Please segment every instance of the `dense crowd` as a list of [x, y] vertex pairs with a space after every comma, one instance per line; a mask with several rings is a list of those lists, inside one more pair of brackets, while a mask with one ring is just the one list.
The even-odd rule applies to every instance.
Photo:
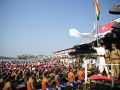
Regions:
[[[0, 89], [7, 90], [36, 90], [40, 89], [44, 90], [48, 89], [49, 90], [70, 90], [74, 90], [82, 88], [82, 85], [84, 81], [84, 76], [85, 70], [84, 72], [85, 67], [82, 64], [84, 63], [79, 60], [75, 60], [77, 61], [67, 64], [69, 63], [64, 63], [57, 58], [57, 59], [46, 60], [42, 61], [14, 61], [16, 60], [10, 61], [5, 61], [1, 60], [0, 63]], [[108, 63], [106, 64], [110, 64], [106, 61], [109, 61], [113, 63], [119, 64], [120, 52], [116, 47], [116, 45], [114, 44], [112, 44], [112, 51], [109, 53], [108, 54], [108, 49], [103, 50], [105, 49], [102, 47], [95, 48], [97, 49], [97, 57], [99, 61], [104, 61], [104, 62], [100, 63], [106, 65], [105, 61], [106, 62]], [[88, 77], [92, 75], [100, 73], [101, 74], [103, 74], [104, 68], [108, 69], [109, 71], [109, 67], [107, 66], [100, 66], [96, 67], [95, 63], [88, 65]], [[114, 66], [115, 77], [119, 78], [119, 66]], [[109, 76], [109, 72], [107, 73], [105, 74]], [[103, 53], [104, 50], [104, 55]], [[86, 60], [81, 60], [84, 61]], [[102, 50], [102, 54], [101, 52]]]
[[[14, 61], [2, 61], [1, 59], [0, 64], [0, 88], [3, 88], [3, 90], [12, 90], [26, 88], [28, 90], [42, 89], [41, 88], [44, 90], [44, 88], [58, 88], [61, 86], [59, 85], [70, 84], [66, 82], [71, 82], [76, 80], [80, 80], [80, 81], [84, 80], [84, 70], [81, 66], [79, 62], [75, 62], [68, 65], [69, 64], [64, 64], [58, 60], [42, 61], [43, 62], [38, 61], [36, 62]], [[47, 86], [43, 84], [47, 82]], [[10, 89], [7, 89], [8, 88]], [[31, 88], [33, 89], [30, 89]]]

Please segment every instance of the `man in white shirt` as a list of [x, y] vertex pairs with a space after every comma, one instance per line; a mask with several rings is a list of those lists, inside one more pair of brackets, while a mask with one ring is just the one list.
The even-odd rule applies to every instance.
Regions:
[[101, 75], [104, 70], [104, 68], [108, 76], [110, 76], [108, 70], [108, 68], [107, 68], [104, 55], [105, 55], [105, 48], [99, 44], [98, 43], [98, 47], [93, 47], [93, 49], [97, 51], [97, 63], [99, 66], [98, 65], [99, 69]]

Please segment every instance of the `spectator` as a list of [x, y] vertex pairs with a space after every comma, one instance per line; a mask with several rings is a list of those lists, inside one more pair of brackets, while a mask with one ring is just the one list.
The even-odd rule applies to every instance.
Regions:
[[52, 80], [50, 83], [48, 79], [49, 75], [48, 71], [45, 71], [43, 76], [42, 83], [42, 90], [45, 90], [50, 87], [53, 82]]
[[[117, 50], [116, 44], [113, 43], [111, 46], [112, 46], [111, 57], [110, 55], [111, 61], [111, 63], [115, 64], [119, 64], [120, 62], [120, 50], [118, 48]], [[119, 78], [120, 70], [119, 72], [120, 68], [119, 70], [119, 65], [115, 65], [114, 67], [114, 71], [115, 77]]]
[[3, 90], [12, 90], [10, 81], [9, 80], [5, 80], [4, 83], [4, 85]]
[[34, 74], [30, 73], [29, 80], [27, 82], [27, 90], [35, 90], [33, 83], [33, 75]]
[[61, 82], [60, 77], [58, 74], [58, 71], [56, 69], [55, 74], [55, 78], [56, 88], [59, 90], [60, 90], [60, 86]]
[[75, 81], [75, 77], [73, 72], [73, 68], [72, 70], [71, 68], [68, 74], [68, 81], [71, 82]]

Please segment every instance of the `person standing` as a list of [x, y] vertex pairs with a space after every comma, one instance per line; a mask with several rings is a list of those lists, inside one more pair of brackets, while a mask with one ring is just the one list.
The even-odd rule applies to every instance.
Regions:
[[2, 90], [12, 90], [10, 81], [5, 81], [4, 86]]
[[78, 80], [82, 82], [83, 82], [84, 78], [84, 68], [80, 68], [77, 73]]
[[103, 75], [102, 74], [104, 70], [104, 68], [106, 72], [108, 77], [110, 76], [108, 70], [108, 68], [107, 68], [104, 55], [105, 55], [105, 49], [102, 45], [98, 44], [98, 47], [93, 47], [93, 49], [97, 51], [97, 63], [99, 66], [98, 65], [100, 73], [99, 75]]
[[[103, 47], [105, 48], [105, 58], [106, 64], [110, 64], [111, 63], [110, 56], [110, 50], [106, 48], [105, 44]], [[107, 65], [109, 71], [110, 68], [110, 65]]]
[[78, 83], [78, 89], [80, 90], [80, 87], [84, 81], [84, 68], [80, 68], [77, 73]]
[[74, 82], [75, 80], [74, 74], [72, 69], [71, 68], [68, 74], [68, 81], [70, 82]]
[[60, 86], [61, 84], [60, 76], [58, 75], [58, 71], [56, 69], [55, 74], [55, 81], [57, 90], [61, 90]]
[[48, 71], [45, 71], [43, 76], [42, 83], [42, 90], [49, 90], [51, 88], [47, 88], [51, 86], [54, 81], [53, 79], [50, 83], [48, 79], [49, 75]]
[[[110, 57], [111, 61], [111, 63], [115, 64], [119, 64], [120, 62], [120, 50], [118, 48], [117, 50], [116, 44], [113, 43], [111, 46], [112, 48]], [[114, 65], [114, 71], [115, 77], [119, 78], [120, 71], [119, 70], [119, 65]]]
[[34, 74], [30, 73], [29, 80], [27, 82], [27, 90], [35, 90], [33, 83], [33, 75]]
[[75, 81], [75, 76], [73, 72], [73, 68], [71, 68], [68, 74], [68, 81], [72, 86], [72, 90], [76, 90], [76, 87], [77, 83]]

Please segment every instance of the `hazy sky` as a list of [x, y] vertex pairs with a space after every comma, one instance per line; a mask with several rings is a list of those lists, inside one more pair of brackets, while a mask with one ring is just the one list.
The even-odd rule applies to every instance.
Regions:
[[[34, 55], [45, 54], [47, 55], [55, 51], [72, 47], [77, 44], [79, 43], [79, 39], [72, 37], [70, 37], [68, 33], [69, 29], [73, 27], [79, 29], [81, 33], [82, 32], [90, 32], [93, 28], [93, 23], [95, 16], [93, 0], [0, 0], [0, 56], [14, 56], [22, 54], [32, 54]], [[109, 10], [112, 4], [118, 2], [120, 2], [120, 0], [99, 0], [99, 4], [101, 9], [100, 19], [99, 24], [101, 25], [119, 17], [118, 15], [111, 15], [109, 14]]]

